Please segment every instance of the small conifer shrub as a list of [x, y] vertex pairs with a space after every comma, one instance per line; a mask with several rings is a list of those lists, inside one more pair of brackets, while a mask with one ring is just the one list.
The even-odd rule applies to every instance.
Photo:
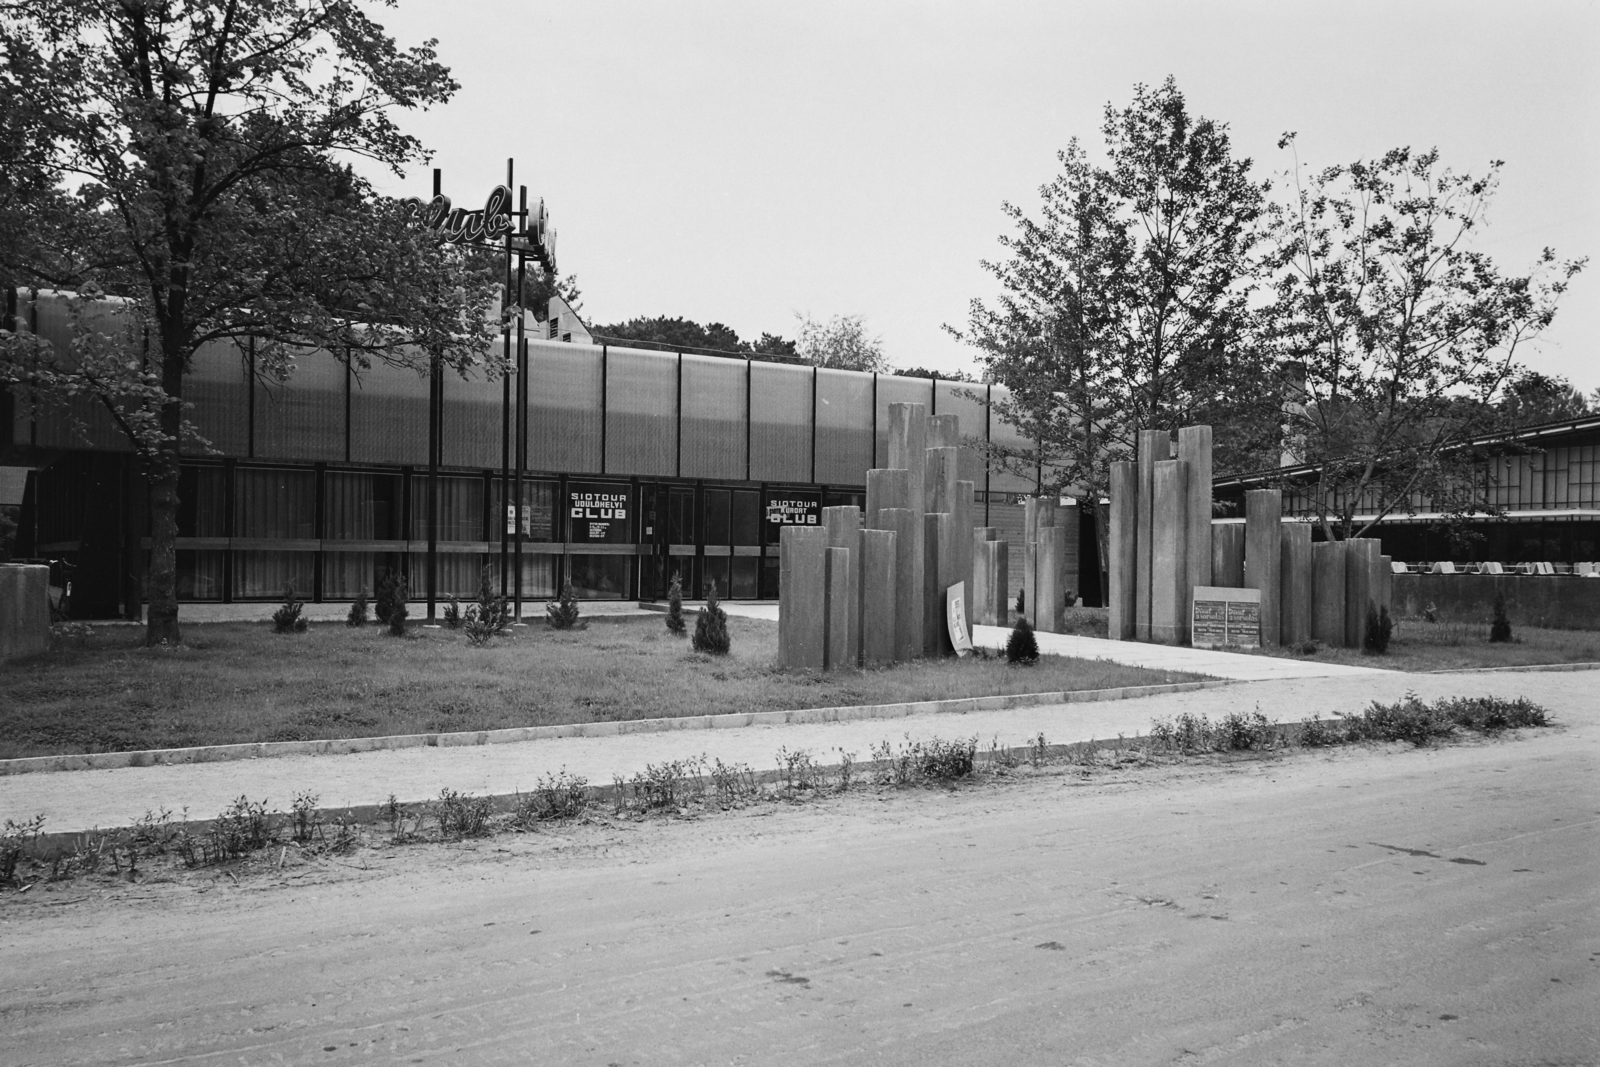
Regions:
[[458, 629], [462, 626], [464, 619], [458, 598], [452, 594], [447, 594], [446, 601], [441, 618], [443, 625], [450, 629]]
[[356, 627], [365, 625], [369, 620], [369, 604], [367, 592], [363, 589], [356, 596], [350, 608], [346, 621], [347, 626]]
[[1007, 663], [1030, 665], [1037, 663], [1040, 653], [1033, 629], [1024, 616], [1020, 616], [1008, 639], [1006, 650]]
[[1393, 633], [1393, 621], [1386, 607], [1376, 607], [1369, 600], [1365, 633], [1363, 640], [1364, 651], [1370, 654], [1381, 655], [1386, 654]]
[[563, 586], [560, 597], [556, 600], [547, 603], [547, 624], [554, 629], [562, 630], [583, 628], [580, 618], [580, 609], [572, 590], [571, 582], [567, 581]]
[[717, 602], [717, 583], [713, 581], [708, 591], [705, 607], [699, 611], [692, 643], [694, 651], [717, 655], [726, 655], [730, 649], [730, 638], [728, 632], [726, 615]]
[[486, 565], [481, 569], [476, 619], [480, 627], [488, 629], [490, 633], [499, 633], [512, 624], [512, 610], [510, 598], [495, 593], [491, 579], [491, 568]]
[[1025, 590], [1020, 589], [1015, 604], [1015, 610], [1018, 615], [1024, 615], [1026, 610], [1026, 605]]
[[396, 601], [396, 590], [399, 579], [398, 571], [394, 569], [387, 569], [377, 586], [375, 602], [375, 616], [378, 623], [388, 625], [390, 621], [390, 616]]
[[407, 583], [403, 577], [393, 577], [391, 588], [391, 601], [387, 617], [388, 635], [396, 637], [404, 637], [406, 633], [406, 621], [408, 616], [407, 599], [408, 594]]
[[1507, 611], [1503, 592], [1497, 592], [1494, 603], [1493, 616], [1489, 639], [1493, 643], [1508, 643], [1512, 641], [1512, 630]]
[[274, 613], [272, 617], [274, 632], [281, 634], [306, 632], [309, 622], [301, 615], [303, 604], [297, 599], [292, 584], [287, 584], [284, 591], [284, 602]]
[[668, 598], [668, 608], [665, 620], [666, 627], [673, 635], [681, 637], [687, 634], [687, 625], [683, 615], [681, 574], [674, 573], [669, 589]]

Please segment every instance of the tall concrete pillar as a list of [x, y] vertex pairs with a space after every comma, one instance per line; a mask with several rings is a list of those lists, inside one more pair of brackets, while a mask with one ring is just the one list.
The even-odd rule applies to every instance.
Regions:
[[1284, 645], [1298, 645], [1310, 640], [1312, 632], [1313, 590], [1311, 550], [1311, 527], [1305, 523], [1290, 522], [1281, 524], [1280, 605], [1280, 632]]
[[885, 508], [907, 508], [909, 504], [909, 472], [903, 469], [874, 469], [867, 472], [866, 495], [866, 512], [863, 519], [866, 528], [878, 529], [877, 513]]
[[878, 513], [881, 529], [895, 533], [896, 562], [895, 566], [896, 612], [894, 622], [894, 657], [896, 662], [904, 662], [920, 657], [922, 648], [923, 563], [921, 538], [912, 536], [912, 526], [921, 527], [921, 517], [908, 509], [887, 508]]
[[821, 527], [784, 526], [780, 535], [780, 578], [779, 665], [789, 669], [822, 669], [826, 668], [828, 531]]
[[826, 605], [827, 631], [825, 643], [826, 668], [830, 670], [855, 669], [858, 659], [853, 642], [857, 629], [859, 602], [852, 579], [852, 553], [848, 547], [828, 547], [827, 552], [827, 601]]
[[860, 552], [862, 663], [863, 667], [881, 667], [895, 662], [897, 535], [893, 530], [865, 529], [860, 532]]
[[[836, 642], [830, 630], [830, 669], [844, 666], [847, 659], [850, 666], [859, 665], [861, 643], [859, 559], [857, 555], [861, 525], [861, 510], [853, 506], [825, 507], [822, 512], [823, 527], [828, 531], [830, 549], [844, 549], [847, 553], [846, 565], [847, 573], [843, 587], [851, 602], [844, 623], [847, 630], [837, 638], [847, 650], [843, 658], [834, 659], [831, 652]], [[830, 627], [835, 616], [830, 605]], [[832, 588], [832, 580], [830, 576], [830, 592]]]
[[1364, 644], [1368, 608], [1373, 602], [1372, 574], [1379, 542], [1369, 538], [1352, 538], [1347, 540], [1345, 645], [1349, 648], [1360, 649]]
[[954, 503], [958, 470], [958, 449], [951, 447], [928, 448], [925, 453], [924, 506], [925, 513], [941, 512], [954, 513]]
[[1380, 607], [1386, 608], [1392, 616], [1394, 612], [1393, 597], [1393, 582], [1394, 574], [1392, 566], [1393, 558], [1389, 555], [1380, 555], [1378, 571], [1379, 579], [1378, 586], [1380, 593], [1378, 600]]
[[1312, 638], [1329, 647], [1343, 647], [1346, 641], [1345, 596], [1345, 574], [1347, 554], [1347, 542], [1315, 542], [1311, 547], [1312, 577]]
[[919, 650], [924, 623], [924, 603], [920, 591], [922, 587], [921, 574], [924, 551], [922, 514], [926, 511], [925, 487], [927, 418], [925, 404], [891, 403], [889, 407], [888, 468], [907, 470], [906, 508], [916, 517], [907, 530], [901, 532], [902, 542], [909, 538], [913, 543], [909, 547], [903, 543], [896, 551], [909, 554], [915, 561], [918, 577], [913, 585], [901, 587], [898, 609], [915, 626]]
[[1244, 587], [1245, 526], [1238, 523], [1226, 523], [1214, 522], [1212, 529], [1212, 552], [1213, 566], [1212, 585], [1217, 587], [1240, 588]]
[[946, 622], [945, 591], [953, 584], [957, 540], [953, 518], [949, 513], [925, 513], [924, 518], [924, 601], [927, 606], [924, 620], [923, 655], [930, 658], [953, 654]]
[[955, 414], [936, 414], [927, 417], [927, 431], [926, 444], [928, 448], [944, 447], [959, 448], [961, 443], [959, 416]]
[[1189, 467], [1183, 460], [1161, 460], [1154, 463], [1152, 513], [1151, 615], [1150, 641], [1174, 645], [1187, 643], [1189, 633], [1188, 616], [1190, 600], [1188, 589], [1189, 570], [1186, 557], [1186, 538], [1188, 529]]
[[1036, 629], [1042, 632], [1058, 633], [1063, 631], [1063, 613], [1065, 606], [1064, 563], [1067, 552], [1067, 529], [1059, 526], [1039, 528], [1039, 540], [1036, 544], [1036, 584], [1037, 594]]
[[1211, 546], [1213, 465], [1212, 460], [1212, 428], [1206, 424], [1179, 428], [1177, 458], [1189, 464], [1188, 519], [1186, 546], [1189, 588], [1212, 585], [1212, 550]]
[[1108, 636], [1115, 640], [1134, 640], [1136, 635], [1136, 548], [1138, 505], [1138, 464], [1131, 461], [1113, 461], [1110, 472], [1110, 499], [1108, 533], [1108, 593], [1109, 615]]
[[1260, 623], [1263, 648], [1274, 648], [1280, 645], [1280, 628], [1281, 512], [1281, 491], [1273, 489], [1246, 491], [1245, 556], [1245, 587], [1258, 589], [1260, 593]]
[[1139, 482], [1136, 548], [1137, 557], [1136, 580], [1136, 639], [1143, 641], [1151, 640], [1152, 549], [1153, 543], [1152, 508], [1154, 485], [1154, 463], [1169, 459], [1170, 435], [1165, 430], [1140, 430], [1137, 435], [1138, 477]]
[[973, 550], [974, 544], [971, 532], [974, 528], [974, 484], [969, 480], [958, 480], [956, 484], [955, 507], [953, 514], [956, 561], [955, 569], [956, 579], [962, 583], [967, 625], [967, 636], [970, 641], [974, 598], [973, 578], [974, 562]]

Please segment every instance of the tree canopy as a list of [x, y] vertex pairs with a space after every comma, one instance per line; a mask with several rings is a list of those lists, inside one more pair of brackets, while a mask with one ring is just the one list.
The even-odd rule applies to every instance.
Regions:
[[638, 317], [626, 321], [594, 327], [593, 333], [604, 340], [622, 342], [639, 342], [668, 349], [701, 349], [740, 355], [750, 358], [792, 361], [795, 357], [795, 343], [776, 335], [764, 332], [753, 342], [742, 339], [734, 329], [718, 322], [702, 325], [681, 317]]
[[494, 374], [486, 320], [496, 278], [459, 249], [414, 225], [402, 205], [378, 196], [349, 164], [360, 157], [397, 171], [426, 158], [422, 145], [396, 125], [396, 112], [444, 103], [458, 87], [428, 43], [404, 49], [351, 0], [63, 0], [48, 5], [0, 0], [0, 249], [6, 283], [120, 297], [121, 328], [83, 324], [69, 353], [49, 351], [16, 332], [0, 336], [0, 375], [46, 397], [89, 396], [105, 408], [128, 435], [152, 491], [148, 641], [178, 641], [175, 557], [178, 463], [183, 447], [204, 448], [184, 421], [183, 380], [198, 347], [212, 341], [254, 338], [253, 374], [286, 379], [298, 355], [326, 349], [362, 368], [376, 359], [425, 370], [431, 362]]

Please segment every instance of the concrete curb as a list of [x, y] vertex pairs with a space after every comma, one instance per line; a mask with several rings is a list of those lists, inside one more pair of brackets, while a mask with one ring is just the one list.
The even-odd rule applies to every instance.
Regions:
[[475, 731], [304, 741], [267, 742], [134, 751], [43, 756], [0, 760], [0, 775], [152, 766], [310, 755], [337, 755], [408, 748], [474, 746], [570, 737], [600, 737], [626, 734], [898, 718], [921, 714], [977, 712], [1047, 704], [1061, 704], [1115, 700], [1194, 691], [1236, 684], [1224, 679], [1094, 690], [1019, 694], [861, 706], [835, 707], [571, 724]]
[[1600, 662], [1568, 663], [1465, 668], [1438, 670], [1426, 672], [1432, 674], [1506, 673], [1531, 672], [1563, 672], [1600, 670]]

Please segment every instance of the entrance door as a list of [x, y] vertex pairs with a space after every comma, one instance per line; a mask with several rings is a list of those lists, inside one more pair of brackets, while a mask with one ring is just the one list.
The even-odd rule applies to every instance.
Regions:
[[641, 486], [641, 518], [640, 543], [648, 547], [648, 554], [640, 557], [640, 600], [662, 600], [667, 596], [670, 579], [667, 511], [669, 500], [667, 486], [646, 484]]

